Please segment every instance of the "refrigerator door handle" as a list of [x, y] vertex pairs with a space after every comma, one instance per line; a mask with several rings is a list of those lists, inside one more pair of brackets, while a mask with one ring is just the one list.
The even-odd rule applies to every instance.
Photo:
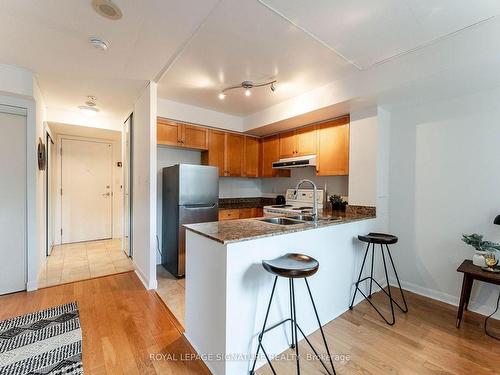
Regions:
[[191, 209], [208, 208], [214, 208], [218, 205], [215, 203], [214, 203], [210, 205], [199, 204], [189, 205], [183, 205], [182, 207], [186, 208], [187, 209]]

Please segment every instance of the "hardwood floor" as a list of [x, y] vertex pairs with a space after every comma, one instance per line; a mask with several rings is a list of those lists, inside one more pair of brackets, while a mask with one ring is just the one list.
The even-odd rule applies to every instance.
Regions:
[[[186, 357], [196, 354], [182, 334], [182, 328], [154, 291], [146, 291], [134, 272], [120, 274], [51, 287], [28, 293], [18, 293], [0, 297], [0, 320], [76, 300], [79, 305], [83, 335], [83, 358], [85, 374], [209, 374], [208, 370], [200, 360], [191, 360]], [[500, 354], [500, 342], [486, 336], [483, 332], [482, 324], [484, 317], [466, 311], [460, 330], [455, 328], [456, 308], [406, 291], [410, 312], [405, 315], [397, 311], [396, 325], [392, 327], [385, 324], [365, 301], [325, 326], [325, 331], [332, 353], [346, 357], [335, 363], [337, 374], [450, 374], [465, 375], [500, 374], [497, 358]], [[305, 359], [310, 352], [302, 339], [300, 346], [303, 374], [325, 374], [318, 361]], [[278, 374], [295, 374], [294, 361], [273, 361]], [[309, 337], [319, 351], [323, 353], [320, 333], [318, 331]], [[270, 369], [266, 366], [259, 370], [257, 374], [271, 374]], [[500, 323], [495, 321], [496, 333], [500, 334]], [[382, 295], [373, 296], [374, 301], [381, 302]], [[156, 355], [156, 359], [151, 359], [150, 355]]]
[[[24, 292], [0, 297], [0, 320], [1, 320], [76, 300], [79, 306], [81, 323], [83, 334], [83, 361], [85, 374], [209, 374], [208, 370], [200, 360], [186, 360], [187, 356], [195, 353], [182, 334], [180, 327], [155, 292], [145, 290], [138, 278], [132, 271], [120, 274], [51, 287], [28, 293]], [[155, 361], [149, 357], [154, 354], [158, 355]], [[165, 360], [165, 358], [174, 358], [177, 360]]]
[[[500, 352], [500, 342], [485, 335], [483, 329], [484, 317], [467, 311], [460, 330], [455, 327], [456, 317], [456, 307], [405, 291], [410, 311], [407, 315], [396, 310], [396, 324], [392, 327], [385, 324], [367, 302], [363, 302], [356, 306], [353, 311], [348, 311], [325, 326], [325, 332], [332, 353], [349, 356], [349, 360], [334, 363], [338, 374], [450, 374], [465, 375], [500, 374], [498, 359]], [[302, 360], [302, 373], [314, 374], [326, 373], [320, 363], [315, 360]], [[273, 361], [273, 365], [278, 373], [295, 373], [294, 357], [292, 361]], [[319, 330], [309, 337], [319, 352], [324, 352]], [[312, 353], [303, 339], [299, 344], [301, 359]], [[256, 374], [272, 374], [267, 364]], [[373, 301], [384, 303], [383, 294], [373, 295]], [[492, 325], [500, 336], [500, 323], [496, 320]]]

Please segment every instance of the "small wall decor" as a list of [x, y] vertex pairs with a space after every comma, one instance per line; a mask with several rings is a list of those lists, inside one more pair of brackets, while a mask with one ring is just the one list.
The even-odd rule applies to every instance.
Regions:
[[38, 165], [38, 169], [42, 171], [46, 169], [46, 147], [41, 138], [39, 138], [38, 145], [37, 153]]

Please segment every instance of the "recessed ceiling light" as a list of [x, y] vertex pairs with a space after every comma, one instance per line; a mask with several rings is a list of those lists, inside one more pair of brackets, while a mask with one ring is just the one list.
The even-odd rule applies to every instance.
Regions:
[[104, 17], [112, 20], [116, 20], [121, 19], [123, 15], [119, 7], [110, 0], [92, 0], [92, 6], [96, 12], [100, 15]]
[[103, 40], [96, 37], [93, 37], [89, 38], [90, 43], [96, 48], [101, 50], [106, 51], [108, 48], [108, 43]]
[[95, 116], [99, 111], [99, 109], [89, 106], [83, 105], [78, 107], [85, 115], [91, 116]]

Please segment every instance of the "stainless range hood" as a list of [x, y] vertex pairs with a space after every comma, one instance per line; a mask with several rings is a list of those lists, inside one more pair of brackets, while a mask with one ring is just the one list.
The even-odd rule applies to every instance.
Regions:
[[289, 158], [284, 158], [272, 163], [272, 169], [286, 169], [306, 167], [316, 167], [316, 155], [308, 155], [304, 156]]

